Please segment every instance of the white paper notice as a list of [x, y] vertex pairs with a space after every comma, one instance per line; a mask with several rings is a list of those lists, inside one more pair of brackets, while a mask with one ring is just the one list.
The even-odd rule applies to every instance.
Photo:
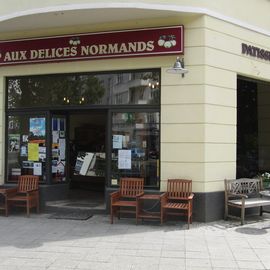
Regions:
[[27, 147], [25, 146], [21, 146], [21, 153], [20, 151], [21, 155], [22, 156], [27, 156]]
[[52, 143], [58, 143], [59, 136], [59, 132], [57, 131], [52, 131]]
[[66, 146], [65, 139], [59, 139], [59, 144], [60, 156], [60, 160], [64, 160], [66, 159], [65, 156]]
[[123, 136], [121, 135], [113, 135], [113, 149], [122, 149]]
[[42, 163], [34, 163], [33, 166], [33, 174], [37, 176], [41, 176], [42, 174]]
[[118, 150], [118, 169], [131, 169], [131, 150]]

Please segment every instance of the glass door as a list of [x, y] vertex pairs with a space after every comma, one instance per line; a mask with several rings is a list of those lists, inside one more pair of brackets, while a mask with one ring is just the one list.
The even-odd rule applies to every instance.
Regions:
[[51, 183], [57, 183], [66, 182], [68, 178], [67, 161], [67, 148], [68, 144], [67, 121], [67, 116], [64, 114], [53, 114], [51, 117]]
[[38, 113], [34, 114], [30, 113], [23, 113], [7, 116], [7, 134], [8, 138], [7, 153], [7, 182], [17, 182], [20, 175], [34, 175], [38, 176], [40, 182], [46, 182], [46, 162], [47, 158], [46, 153], [47, 140], [46, 133], [46, 113]]

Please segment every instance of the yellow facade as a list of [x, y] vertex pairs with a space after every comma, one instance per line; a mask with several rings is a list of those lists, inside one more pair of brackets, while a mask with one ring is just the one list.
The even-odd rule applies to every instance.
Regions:
[[[25, 1], [13, 0], [12, 4], [8, 1], [1, 1], [0, 22], [1, 39], [48, 36], [52, 35], [139, 28], [141, 27], [166, 26], [183, 24], [185, 28], [185, 51], [184, 56], [186, 67], [190, 72], [183, 77], [165, 72], [175, 62], [175, 56], [165, 56], [125, 59], [80, 61], [75, 62], [11, 66], [7, 67], [0, 67], [0, 115], [1, 119], [0, 146], [0, 175], [2, 183], [4, 179], [4, 157], [5, 133], [4, 129], [5, 105], [5, 76], [95, 71], [119, 70], [126, 69], [161, 68], [161, 191], [166, 190], [166, 179], [171, 178], [189, 178], [193, 180], [193, 192], [214, 192], [224, 190], [223, 182], [224, 178], [236, 178], [236, 127], [237, 119], [236, 90], [237, 74], [270, 82], [270, 62], [241, 54], [241, 43], [245, 43], [269, 50], [270, 30], [269, 10], [270, 2], [266, 0], [210, 1], [181, 0], [175, 1], [141, 1], [137, 3], [130, 1], [104, 1], [100, 3], [96, 1], [66, 1], [60, 0], [48, 1]], [[76, 11], [77, 16], [86, 11], [91, 15], [91, 8], [99, 12], [103, 10], [104, 22], [91, 21], [90, 15], [87, 24], [76, 25], [75, 21], [69, 25], [59, 27], [57, 12], [63, 12], [63, 17]], [[41, 13], [42, 18], [52, 18], [54, 13], [55, 22], [47, 23], [37, 22], [39, 29], [32, 26], [27, 29], [15, 29], [12, 22], [27, 22], [31, 17], [36, 18], [37, 13]], [[133, 18], [127, 19], [122, 10], [130, 14], [134, 12], [141, 15], [139, 19]], [[12, 25], [11, 30], [5, 30], [9, 21]], [[260, 15], [254, 17], [254, 10]], [[113, 14], [119, 14], [117, 21]]]

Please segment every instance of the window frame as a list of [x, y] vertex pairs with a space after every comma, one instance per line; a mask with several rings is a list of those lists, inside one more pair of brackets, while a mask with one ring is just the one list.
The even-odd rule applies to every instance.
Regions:
[[[5, 127], [5, 139], [7, 142], [8, 134], [8, 129], [7, 122], [8, 117], [14, 115], [34, 114], [39, 114], [43, 113], [46, 117], [46, 149], [47, 153], [46, 162], [46, 181], [40, 183], [43, 184], [55, 185], [51, 180], [51, 154], [50, 150], [51, 142], [51, 130], [50, 123], [51, 115], [59, 111], [68, 113], [74, 111], [83, 111], [102, 110], [107, 111], [106, 138], [106, 156], [110, 156], [111, 152], [112, 124], [112, 113], [135, 112], [155, 112], [159, 113], [159, 137], [160, 149], [161, 144], [160, 136], [161, 132], [161, 94], [161, 68], [150, 68], [148, 69], [116, 70], [111, 71], [95, 72], [62, 73], [60, 74], [50, 74], [26, 76], [10, 76], [6, 77], [6, 82], [5, 115], [6, 122]], [[47, 76], [72, 75], [86, 75], [84, 74], [96, 75], [124, 73], [128, 73], [135, 74], [144, 72], [154, 72], [158, 73], [159, 79], [159, 90], [160, 92], [158, 102], [157, 104], [113, 104], [113, 103], [105, 105], [94, 104], [90, 104], [82, 106], [78, 105], [61, 106], [49, 107], [51, 106], [35, 107], [13, 108], [8, 108], [8, 79], [14, 78], [40, 76]], [[111, 182], [111, 159], [107, 159], [105, 175], [105, 187], [112, 187]], [[144, 188], [158, 190], [160, 187], [160, 172], [161, 168], [160, 164], [161, 150], [160, 150], [159, 165], [159, 178], [156, 186], [147, 186]], [[7, 181], [7, 158], [8, 150], [7, 143], [5, 143], [5, 182], [11, 183]], [[60, 184], [69, 183], [69, 179], [63, 183], [57, 183]]]

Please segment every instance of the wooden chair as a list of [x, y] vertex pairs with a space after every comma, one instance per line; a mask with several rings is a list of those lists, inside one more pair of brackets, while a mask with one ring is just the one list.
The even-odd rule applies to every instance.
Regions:
[[119, 220], [120, 218], [120, 213], [135, 213], [136, 217], [136, 225], [137, 223], [138, 207], [137, 199], [138, 197], [143, 195], [144, 193], [143, 189], [144, 185], [144, 179], [142, 178], [121, 178], [120, 181], [119, 190], [110, 194], [111, 198], [111, 204], [110, 223], [113, 224], [113, 217], [117, 215]]
[[12, 206], [25, 207], [27, 211], [27, 215], [29, 218], [30, 214], [30, 209], [34, 207], [36, 208], [38, 214], [39, 212], [39, 178], [38, 176], [28, 175], [22, 175], [24, 176], [19, 176], [17, 188], [7, 189], [6, 197], [7, 201], [7, 209], [9, 209], [11, 205]]
[[166, 215], [186, 215], [188, 220], [188, 230], [191, 222], [192, 224], [192, 210], [193, 198], [194, 194], [192, 192], [192, 180], [178, 179], [169, 179], [167, 183], [167, 192], [161, 195], [161, 225], [164, 222]]

